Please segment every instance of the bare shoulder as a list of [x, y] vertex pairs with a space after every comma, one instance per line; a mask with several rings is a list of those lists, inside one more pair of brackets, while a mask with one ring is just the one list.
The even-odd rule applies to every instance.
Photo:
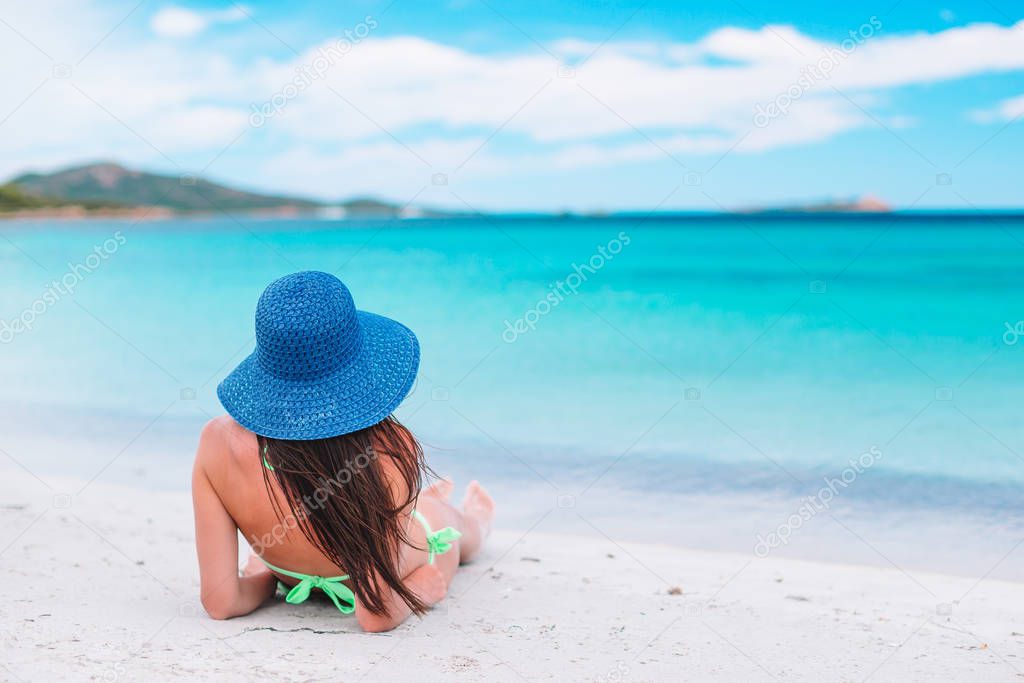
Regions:
[[196, 457], [196, 466], [208, 472], [220, 469], [227, 465], [234, 459], [255, 447], [256, 441], [255, 435], [244, 428], [228, 415], [221, 415], [210, 420], [205, 424], [201, 431]]

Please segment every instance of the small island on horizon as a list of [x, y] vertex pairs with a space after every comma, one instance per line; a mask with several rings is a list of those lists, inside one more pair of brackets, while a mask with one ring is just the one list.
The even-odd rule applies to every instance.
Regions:
[[847, 200], [827, 200], [819, 203], [778, 207], [756, 208], [737, 211], [736, 213], [769, 214], [824, 213], [888, 213], [893, 211], [892, 207], [885, 201], [873, 195], [867, 194]]

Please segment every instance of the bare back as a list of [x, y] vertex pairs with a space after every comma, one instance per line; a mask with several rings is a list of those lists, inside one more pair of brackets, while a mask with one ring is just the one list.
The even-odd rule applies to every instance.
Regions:
[[[323, 576], [336, 576], [345, 573], [344, 568], [335, 565], [303, 535], [281, 489], [273, 475], [268, 478], [271, 492], [276, 497], [282, 516], [278, 517], [264, 480], [264, 467], [260, 457], [257, 437], [228, 416], [222, 416], [210, 421], [206, 428], [222, 447], [219, 452], [206, 459], [202, 466], [214, 490], [245, 539], [262, 558], [275, 565], [295, 571]], [[417, 547], [405, 546], [400, 554], [399, 569], [403, 572], [411, 571], [426, 561], [424, 552], [425, 536], [419, 524], [407, 524], [409, 540]], [[391, 482], [400, 480], [394, 473], [395, 466], [385, 459], [375, 461], [368, 466], [380, 466]], [[440, 518], [426, 499], [420, 509], [432, 524], [442, 524], [447, 522]], [[405, 492], [396, 492], [396, 497], [405, 498]], [[286, 583], [294, 583], [292, 579], [281, 577]]]

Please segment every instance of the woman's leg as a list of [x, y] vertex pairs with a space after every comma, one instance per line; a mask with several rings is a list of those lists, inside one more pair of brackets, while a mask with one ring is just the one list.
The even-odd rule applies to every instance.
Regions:
[[489, 535], [495, 509], [494, 501], [489, 494], [475, 479], [468, 485], [461, 512], [462, 526], [457, 528], [464, 534], [460, 540], [460, 562], [469, 562], [478, 553], [485, 539]]
[[[445, 526], [451, 526], [463, 533], [458, 542], [459, 554], [459, 562], [469, 562], [479, 551], [483, 542], [489, 534], [492, 520], [494, 516], [495, 504], [488, 492], [475, 480], [468, 485], [461, 511], [450, 505], [449, 500], [454, 487], [450, 480], [442, 479], [423, 490], [423, 499], [430, 511], [424, 510], [435, 529]], [[452, 563], [450, 559], [442, 563], [442, 570]]]

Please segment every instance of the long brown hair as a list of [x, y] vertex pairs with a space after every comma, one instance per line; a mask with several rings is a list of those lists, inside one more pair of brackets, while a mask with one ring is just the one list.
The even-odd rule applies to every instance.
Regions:
[[[260, 452], [273, 469], [263, 468], [264, 481], [278, 517], [283, 520], [283, 511], [270, 486], [270, 476], [274, 477], [284, 494], [288, 509], [306, 539], [349, 576], [357, 599], [374, 615], [387, 613], [386, 594], [390, 588], [417, 613], [424, 613], [428, 607], [404, 585], [398, 571], [399, 550], [403, 544], [410, 543], [406, 531], [406, 512], [414, 505], [427, 470], [422, 449], [409, 430], [391, 416], [379, 423], [352, 433], [326, 439], [297, 441], [259, 437]], [[398, 481], [389, 481], [382, 467], [385, 460], [393, 464], [398, 474]]]

